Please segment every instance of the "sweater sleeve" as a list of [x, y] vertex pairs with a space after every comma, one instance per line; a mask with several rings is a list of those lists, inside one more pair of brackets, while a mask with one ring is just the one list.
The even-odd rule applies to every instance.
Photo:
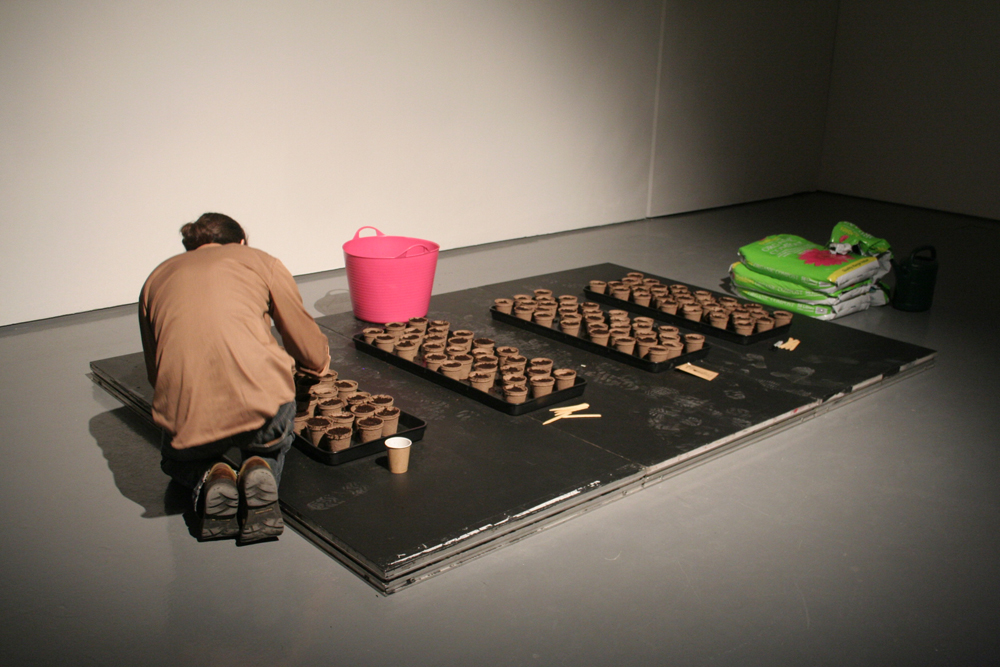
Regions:
[[299, 367], [317, 374], [325, 374], [329, 368], [330, 358], [328, 341], [312, 317], [306, 310], [296, 284], [290, 273], [280, 260], [275, 259], [270, 287], [271, 307], [271, 315], [280, 334], [285, 349], [296, 361]]

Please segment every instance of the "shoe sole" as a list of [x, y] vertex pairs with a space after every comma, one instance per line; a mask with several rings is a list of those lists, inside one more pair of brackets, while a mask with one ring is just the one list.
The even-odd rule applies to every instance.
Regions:
[[284, 526], [278, 500], [278, 491], [277, 484], [272, 473], [265, 469], [256, 469], [249, 473], [243, 483], [244, 503], [242, 510], [243, 518], [239, 533], [239, 543], [244, 544], [278, 537], [282, 534]]
[[240, 531], [238, 519], [239, 493], [235, 484], [229, 483], [215, 483], [207, 486], [204, 490], [204, 513], [199, 540], [203, 541], [236, 537]]

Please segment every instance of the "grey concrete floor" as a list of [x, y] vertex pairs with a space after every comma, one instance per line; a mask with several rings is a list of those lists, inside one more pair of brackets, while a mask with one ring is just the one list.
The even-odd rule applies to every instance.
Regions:
[[[1000, 663], [1000, 437], [1000, 374], [994, 318], [1000, 225], [991, 221], [825, 194], [808, 195], [443, 253], [434, 290], [441, 292], [607, 261], [715, 288], [741, 245], [769, 233], [790, 232], [823, 242], [836, 221], [845, 219], [891, 241], [900, 253], [929, 242], [937, 247], [941, 265], [934, 307], [924, 314], [878, 309], [844, 318], [840, 323], [939, 350], [935, 368], [386, 598], [292, 531], [276, 542], [238, 549], [232, 542], [198, 544], [181, 518], [185, 499], [169, 492], [154, 446], [157, 434], [87, 379], [89, 361], [140, 350], [133, 306], [0, 328], [0, 444], [7, 467], [0, 493], [9, 520], [0, 540], [4, 595], [0, 596], [0, 645], [4, 664], [227, 665], [598, 665], [669, 664], [757, 665], [983, 665]], [[316, 316], [349, 309], [342, 270], [300, 279], [303, 298]]]

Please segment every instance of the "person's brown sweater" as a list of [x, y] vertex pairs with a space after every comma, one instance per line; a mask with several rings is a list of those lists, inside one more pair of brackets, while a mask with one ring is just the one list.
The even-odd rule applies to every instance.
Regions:
[[[144, 284], [139, 301], [139, 319], [148, 377], [154, 388], [153, 421], [173, 435], [172, 446], [181, 450], [261, 427], [283, 404], [294, 400], [293, 368], [296, 362], [303, 369], [322, 374], [327, 371], [330, 359], [328, 341], [304, 307], [292, 275], [280, 261], [260, 250], [239, 244], [208, 244], [169, 259], [155, 269]], [[270, 332], [272, 317], [284, 344], [284, 351]]]

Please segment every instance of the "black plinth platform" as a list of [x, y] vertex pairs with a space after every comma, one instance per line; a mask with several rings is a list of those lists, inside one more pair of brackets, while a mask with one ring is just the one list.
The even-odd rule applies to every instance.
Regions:
[[[556, 367], [571, 367], [588, 380], [585, 394], [571, 402], [587, 402], [603, 418], [564, 420], [543, 427], [549, 410], [511, 417], [356, 350], [349, 339], [365, 325], [348, 313], [318, 319], [331, 341], [332, 368], [373, 393], [390, 393], [403, 410], [428, 422], [424, 440], [414, 445], [409, 473], [393, 476], [380, 455], [331, 468], [291, 450], [281, 485], [282, 506], [289, 523], [304, 536], [348, 566], [382, 592], [391, 593], [701, 462], [932, 366], [935, 351], [829, 323], [796, 316], [788, 334], [803, 341], [793, 353], [773, 350], [773, 340], [747, 346], [711, 338], [711, 353], [696, 364], [720, 374], [711, 382], [681, 372], [649, 373], [491, 319], [489, 309], [493, 299], [542, 287], [581, 297], [588, 279], [624, 275], [632, 268], [604, 264], [434, 296], [428, 316], [520, 348], [523, 356], [553, 358]], [[129, 406], [148, 416], [152, 392], [144, 377], [141, 353], [91, 363], [95, 379]]]

